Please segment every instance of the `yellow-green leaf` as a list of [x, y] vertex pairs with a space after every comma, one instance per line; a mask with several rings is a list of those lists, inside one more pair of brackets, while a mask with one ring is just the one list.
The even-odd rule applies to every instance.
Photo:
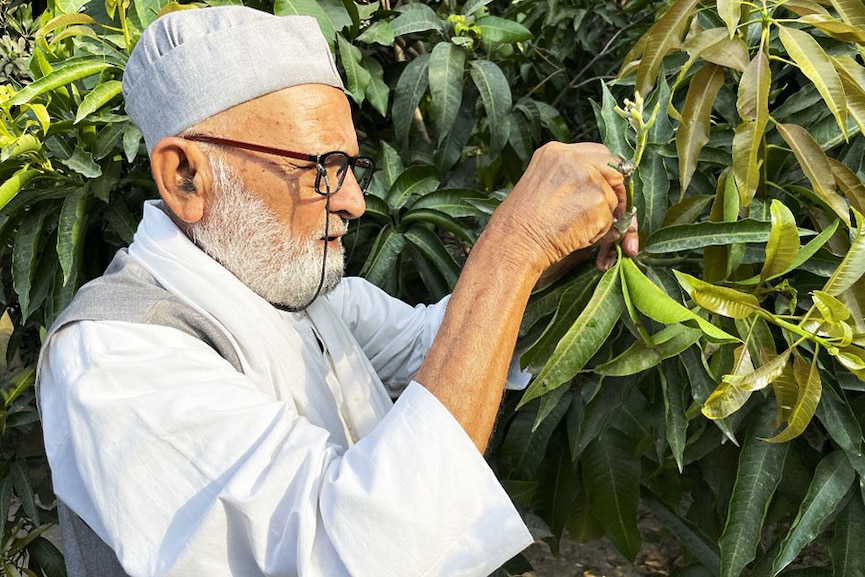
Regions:
[[771, 82], [771, 72], [766, 54], [760, 49], [746, 68], [739, 83], [737, 94], [737, 109], [743, 121], [735, 130], [733, 142], [733, 170], [742, 205], [749, 206], [751, 200], [754, 196], [761, 180], [765, 131], [769, 118], [768, 105]]
[[[798, 388], [794, 374], [793, 368], [788, 364], [777, 378], [771, 384], [776, 403], [776, 418], [775, 425], [776, 427], [787, 421], [797, 403], [798, 393]], [[795, 362], [795, 352], [794, 354], [794, 364]]]
[[838, 299], [820, 290], [814, 290], [812, 294], [814, 304], [824, 320], [830, 323], [834, 323], [848, 320], [851, 314], [846, 305]]
[[815, 353], [809, 370], [804, 362], [797, 353], [794, 357], [794, 374], [798, 387], [796, 404], [789, 412], [787, 419], [787, 426], [776, 435], [765, 440], [776, 443], [789, 441], [802, 433], [810, 422], [814, 415], [820, 399], [822, 390], [822, 384], [817, 365], [817, 357]]
[[727, 31], [730, 38], [734, 37], [740, 18], [742, 0], [717, 0], [717, 7], [718, 15], [720, 16], [727, 26]]
[[787, 0], [782, 6], [800, 16], [803, 16], [811, 14], [819, 14], [829, 16], [829, 12], [822, 6], [818, 3], [810, 0]]
[[777, 378], [781, 375], [786, 365], [792, 349], [788, 349], [772, 359], [758, 368], [745, 374], [733, 374], [724, 376], [723, 380], [728, 381], [745, 390], [751, 392], [763, 389], [768, 386]]
[[842, 55], [830, 57], [838, 74], [845, 92], [847, 110], [848, 114], [854, 121], [861, 132], [865, 134], [865, 87], [865, 69], [851, 57]]
[[[702, 413], [708, 418], [715, 420], [725, 418], [739, 409], [748, 400], [752, 391], [740, 386], [735, 382], [724, 378], [706, 400], [701, 409]], [[734, 374], [745, 374], [754, 370], [751, 362], [747, 346], [743, 345], [735, 350]]]
[[860, 29], [865, 28], [865, 7], [861, 0], [830, 0], [833, 6], [845, 22]]
[[696, 168], [700, 152], [709, 139], [711, 113], [716, 96], [724, 82], [724, 68], [711, 63], [706, 65], [695, 74], [690, 83], [679, 125], [676, 131], [676, 144], [679, 160], [680, 192], [683, 196], [685, 191]]
[[799, 21], [813, 26], [822, 32], [831, 37], [843, 42], [850, 42], [860, 44], [865, 44], [865, 28], [858, 28], [838, 20], [827, 15], [812, 14], [801, 17]]
[[852, 207], [861, 213], [865, 211], [865, 186], [856, 174], [847, 166], [833, 158], [828, 158], [831, 170], [836, 184], [844, 194]]
[[712, 285], [685, 273], [674, 270], [677, 280], [688, 293], [696, 304], [711, 312], [732, 318], [743, 319], [748, 317], [760, 308], [758, 299], [754, 295], [743, 293], [732, 288]]
[[847, 114], [845, 94], [840, 78], [828, 56], [813, 37], [808, 33], [788, 26], [778, 25], [779, 38], [790, 56], [805, 76], [811, 80], [835, 118], [841, 132], [846, 138], [847, 132]]
[[37, 138], [31, 134], [23, 134], [8, 145], [3, 147], [2, 153], [0, 153], [0, 162], [4, 162], [12, 158], [41, 150], [42, 146], [42, 142]]
[[41, 174], [41, 170], [24, 167], [17, 171], [0, 186], [0, 210], [2, 210], [10, 200], [16, 196], [23, 186], [24, 186], [32, 179]]
[[776, 199], [773, 199], [770, 208], [772, 226], [767, 243], [765, 261], [760, 274], [761, 279], [765, 280], [786, 270], [794, 260], [800, 248], [798, 230], [794, 215], [785, 205]]
[[738, 36], [731, 38], [726, 29], [718, 27], [702, 31], [689, 38], [682, 47], [689, 55], [689, 63], [699, 58], [715, 64], [743, 72], [749, 63], [748, 48]]
[[116, 80], [110, 80], [99, 84], [85, 96], [80, 105], [73, 124], [76, 124], [92, 113], [96, 111], [109, 102], [121, 92], [122, 87], [120, 81]]
[[637, 70], [635, 91], [645, 98], [651, 92], [657, 77], [663, 58], [672, 51], [678, 49], [687, 26], [694, 12], [698, 0], [675, 0], [660, 19], [647, 31], [640, 61]]
[[790, 147], [809, 181], [815, 194], [844, 222], [849, 226], [850, 224], [849, 213], [847, 204], [842, 197], [835, 192], [835, 179], [827, 156], [807, 130], [796, 124], [777, 124], [777, 130]]
[[838, 296], [849, 288], [865, 274], [865, 217], [854, 209], [857, 229], [849, 250], [831, 276], [824, 285], [822, 290], [832, 296]]

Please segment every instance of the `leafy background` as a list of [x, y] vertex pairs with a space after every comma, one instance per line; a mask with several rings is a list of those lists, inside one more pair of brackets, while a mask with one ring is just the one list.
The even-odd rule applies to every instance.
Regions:
[[[561, 538], [587, 540], [605, 536], [632, 561], [641, 544], [637, 515], [650, 511], [686, 551], [674, 569], [680, 575], [865, 575], [865, 462], [862, 457], [865, 359], [863, 197], [865, 8], [859, 0], [591, 2], [587, 0], [355, 3], [349, 0], [249, 2], [273, 13], [315, 15], [341, 65], [363, 148], [382, 167], [372, 185], [366, 214], [349, 236], [350, 273], [362, 275], [409, 302], [425, 302], [447, 293], [489, 214], [521, 174], [536, 147], [546, 141], [600, 140], [637, 167], [629, 183], [640, 225], [642, 251], [602, 274], [588, 264], [533, 296], [521, 330], [522, 361], [538, 374], [526, 393], [507, 396], [491, 454], [499, 475], [536, 535], [557, 552]], [[0, 562], [8, 575], [63, 575], [62, 558], [41, 533], [55, 520], [31, 384], [41, 335], [83, 282], [99, 274], [115, 250], [131, 241], [143, 200], [155, 196], [140, 135], [124, 115], [118, 80], [141, 29], [163, 11], [196, 8], [157, 0], [61, 0], [35, 10], [28, 3], [0, 3], [6, 28], [0, 39], [0, 293], [10, 327], [0, 413]], [[525, 559], [515, 559], [498, 573], [519, 574], [527, 569]]]

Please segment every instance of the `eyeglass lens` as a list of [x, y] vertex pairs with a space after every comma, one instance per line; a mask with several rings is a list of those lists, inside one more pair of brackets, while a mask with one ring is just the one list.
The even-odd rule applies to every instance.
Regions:
[[324, 155], [320, 158], [317, 166], [319, 173], [316, 179], [316, 189], [319, 194], [334, 194], [339, 190], [343, 183], [350, 166], [361, 190], [365, 192], [374, 171], [374, 163], [366, 157], [359, 157], [353, 158], [342, 152], [336, 151]]

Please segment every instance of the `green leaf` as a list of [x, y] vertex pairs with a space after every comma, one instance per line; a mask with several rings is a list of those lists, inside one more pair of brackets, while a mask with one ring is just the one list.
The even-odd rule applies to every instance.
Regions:
[[39, 511], [34, 498], [35, 497], [28, 473], [25, 467], [25, 460], [19, 459], [12, 462], [9, 469], [9, 474], [12, 480], [13, 487], [22, 508], [27, 517], [36, 525], [40, 525], [40, 520]]
[[16, 372], [5, 380], [0, 386], [0, 400], [3, 404], [0, 407], [3, 411], [7, 410], [15, 399], [25, 390], [31, 387], [35, 381], [35, 365], [31, 365]]
[[708, 575], [715, 576], [719, 575], [720, 558], [717, 543], [709, 539], [697, 528], [650, 493], [642, 493], [641, 499], [658, 519], [668, 528], [706, 570]]
[[560, 112], [555, 108], [549, 104], [541, 101], [535, 101], [540, 113], [542, 122], [556, 140], [563, 142], [570, 142], [570, 131]]
[[677, 280], [699, 306], [711, 312], [736, 319], [743, 319], [748, 317], [761, 307], [758, 300], [755, 296], [727, 287], [712, 285], [685, 273], [674, 270]]
[[593, 293], [600, 274], [596, 267], [591, 267], [582, 271], [561, 294], [552, 320], [541, 335], [523, 354], [521, 358], [521, 364], [535, 373], [540, 370], [552, 354], [558, 344], [567, 333], [585, 308]]
[[839, 576], [854, 575], [865, 575], [865, 548], [861, 547], [865, 540], [865, 506], [862, 499], [854, 494], [843, 511], [836, 518], [831, 542], [829, 548], [834, 574]]
[[76, 147], [72, 154], [69, 158], [60, 160], [61, 163], [86, 178], [98, 178], [102, 173], [101, 166], [95, 162], [91, 153], [80, 147]]
[[429, 54], [421, 54], [407, 65], [400, 76], [395, 89], [392, 110], [393, 120], [396, 136], [403, 145], [407, 144], [411, 125], [420, 100], [428, 87], [428, 72]]
[[679, 161], [680, 194], [684, 195], [696, 167], [700, 152], [705, 144], [709, 141], [711, 114], [715, 98], [724, 81], [724, 67], [712, 64], [706, 64], [694, 76], [690, 83], [679, 125], [676, 131], [676, 145]]
[[383, 20], [379, 20], [370, 24], [356, 39], [359, 42], [370, 44], [376, 43], [385, 46], [392, 46], [395, 38], [394, 30], [389, 22]]
[[746, 436], [739, 458], [738, 468], [725, 527], [719, 541], [721, 556], [721, 577], [738, 577], [749, 562], [754, 559], [756, 549], [761, 540], [761, 533], [767, 509], [780, 480], [789, 445], [767, 443], [757, 437], [767, 429], [771, 414], [769, 405], [765, 404], [759, 418]]
[[659, 364], [664, 360], [677, 355], [699, 341], [702, 334], [700, 330], [690, 328], [677, 324], [666, 327], [652, 337], [652, 343], [636, 342], [619, 355], [612, 359], [595, 367], [594, 372], [601, 375], [612, 376], [627, 376], [641, 373]]
[[409, 167], [398, 177], [388, 192], [388, 204], [392, 210], [402, 208], [415, 196], [421, 197], [437, 189], [440, 183], [434, 167], [418, 165]]
[[780, 40], [790, 56], [805, 76], [811, 80], [835, 118], [839, 128], [846, 138], [847, 132], [847, 115], [845, 93], [838, 74], [825, 52], [811, 35], [801, 30], [778, 24], [777, 27]]
[[831, 296], [838, 296], [852, 286], [865, 272], [865, 217], [854, 210], [856, 226], [855, 237], [851, 244], [850, 248], [835, 271], [823, 287], [823, 291]]
[[603, 100], [600, 112], [595, 114], [600, 118], [598, 125], [602, 127], [602, 140], [614, 156], [618, 156], [622, 158], [632, 158], [634, 151], [627, 138], [628, 126], [627, 120], [618, 115], [615, 111], [617, 103], [606, 83], [601, 82]]
[[388, 277], [392, 275], [397, 259], [405, 246], [405, 237], [390, 226], [385, 226], [377, 236], [370, 253], [359, 274], [377, 286], [383, 287], [387, 285]]
[[120, 94], [122, 86], [120, 81], [114, 80], [109, 80], [99, 84], [85, 96], [78, 109], [74, 122], [76, 124], [109, 102], [119, 94]]
[[482, 41], [485, 45], [502, 44], [508, 44], [530, 40], [533, 36], [532, 32], [527, 28], [518, 22], [494, 16], [484, 16], [477, 19], [476, 24], [480, 28]]
[[480, 94], [487, 117], [491, 138], [490, 146], [492, 152], [500, 151], [507, 142], [510, 130], [510, 115], [512, 104], [512, 97], [509, 83], [499, 66], [492, 61], [484, 60], [472, 60], [470, 75]]
[[383, 182], [388, 191], [397, 179], [405, 170], [404, 165], [398, 153], [388, 142], [383, 140], [382, 143], [382, 160], [381, 173], [384, 177]]
[[131, 163], [136, 157], [138, 153], [142, 139], [142, 133], [135, 125], [129, 122], [124, 129], [123, 140], [122, 139], [124, 153], [127, 161]]
[[435, 233], [421, 225], [417, 225], [405, 230], [404, 236], [417, 255], [415, 263], [422, 280], [434, 298], [442, 298], [452, 291], [460, 273], [460, 267]]
[[640, 463], [634, 452], [634, 448], [624, 435], [614, 430], [608, 430], [589, 443], [582, 455], [581, 461], [584, 484], [589, 497], [590, 507], [604, 528], [605, 532], [616, 547], [626, 558], [633, 562], [641, 546], [641, 540], [637, 525], [637, 510], [639, 498]]
[[18, 105], [28, 102], [37, 96], [73, 82], [99, 73], [114, 66], [111, 62], [107, 62], [100, 58], [88, 57], [73, 58], [66, 61], [50, 73], [28, 85], [5, 103], [9, 105]]
[[443, 33], [443, 26], [442, 22], [433, 9], [423, 3], [413, 2], [402, 6], [399, 10], [402, 13], [391, 22], [391, 26], [395, 36], [401, 36], [407, 34], [432, 30]]
[[776, 575], [793, 561], [805, 547], [824, 531], [836, 509], [854, 481], [855, 471], [850, 465], [843, 451], [836, 450], [824, 457], [817, 466], [806, 495], [800, 505], [798, 513], [773, 563], [773, 574]]
[[832, 323], [847, 321], [851, 315], [850, 311], [844, 303], [820, 290], [816, 290], [812, 292], [814, 304], [819, 311], [823, 319], [827, 322]]
[[661, 364], [660, 379], [663, 393], [665, 424], [665, 437], [675, 460], [679, 473], [683, 472], [684, 453], [687, 443], [688, 420], [686, 413], [689, 383], [686, 375], [679, 362], [669, 362]]
[[334, 37], [336, 30], [327, 12], [317, 0], [275, 0], [273, 7], [273, 13], [278, 16], [300, 15], [311, 16], [315, 18], [324, 37], [332, 51], [334, 44]]
[[852, 207], [861, 213], [865, 208], [865, 186], [859, 178], [857, 174], [840, 162], [832, 158], [828, 158], [835, 183], [841, 190], [850, 203]]
[[797, 396], [795, 405], [791, 409], [787, 417], [787, 425], [785, 429], [766, 441], [772, 442], [786, 442], [800, 435], [807, 427], [815, 413], [821, 397], [822, 383], [816, 362], [817, 358], [815, 354], [810, 369], [797, 353], [794, 357], [794, 375], [797, 386]]
[[432, 225], [437, 228], [451, 233], [458, 238], [471, 245], [477, 240], [476, 236], [473, 230], [465, 224], [446, 213], [433, 209], [418, 208], [407, 211], [402, 217], [400, 223], [403, 228], [407, 229], [418, 223], [423, 224]]
[[421, 209], [429, 209], [439, 211], [455, 218], [470, 217], [482, 218], [486, 215], [468, 201], [472, 199], [482, 199], [486, 196], [478, 191], [471, 189], [438, 189], [419, 197], [407, 206], [408, 210]]
[[66, 577], [66, 571], [64, 557], [62, 553], [47, 539], [40, 536], [33, 540], [27, 547], [28, 554], [36, 561], [46, 577]]
[[573, 400], [573, 394], [567, 391], [558, 402], [549, 415], [536, 426], [537, 420], [533, 411], [529, 410], [519, 411], [509, 426], [506, 436], [500, 451], [500, 460], [514, 471], [509, 476], [521, 479], [535, 479], [552, 434], [563, 417]]
[[803, 127], [793, 124], [777, 124], [777, 130], [791, 148], [801, 167], [812, 186], [815, 193], [840, 219], [849, 225], [849, 212], [846, 202], [835, 191], [835, 179], [828, 160], [825, 154], [810, 134]]
[[825, 34], [833, 38], [842, 42], [850, 42], [858, 44], [865, 44], [865, 30], [855, 27], [824, 14], [812, 14], [803, 16], [798, 21], [813, 26]]
[[635, 89], [642, 96], [646, 98], [654, 85], [662, 61], [665, 56], [679, 47], [682, 37], [691, 18], [695, 11], [697, 0], [675, 0], [671, 6], [664, 12], [662, 17], [652, 26], [644, 36], [645, 40], [641, 58], [638, 66]]
[[353, 45], [340, 34], [336, 34], [336, 38], [340, 56], [340, 60], [346, 73], [347, 84], [346, 89], [356, 103], [361, 104], [364, 100], [367, 89], [371, 81], [370, 73], [361, 65], [362, 55], [360, 49]]
[[586, 307], [556, 347], [552, 355], [525, 392], [520, 403], [522, 405], [533, 398], [540, 396], [562, 385], [578, 373], [606, 340], [622, 313], [624, 306], [617, 263], [605, 272]]
[[437, 127], [439, 142], [443, 140], [453, 125], [457, 117], [462, 99], [465, 61], [465, 50], [450, 43], [443, 42], [436, 45], [431, 52], [428, 68], [432, 115]]
[[88, 197], [86, 187], [80, 187], [64, 199], [58, 223], [57, 246], [57, 255], [63, 271], [63, 285], [67, 284], [71, 276], [76, 254], [80, 251], [81, 236], [83, 231], [86, 218], [86, 209]]
[[739, 243], [763, 243], [767, 242], [771, 227], [770, 223], [748, 219], [744, 219], [736, 222], [704, 222], [693, 224], [676, 225], [662, 228], [650, 235], [648, 239], [644, 250], [653, 254], [659, 254], [703, 248], [707, 246], [725, 245]]
[[46, 210], [34, 210], [27, 214], [22, 220], [18, 228], [12, 255], [12, 271], [13, 287], [17, 295], [22, 317], [26, 319], [30, 315], [29, 304], [31, 284], [39, 255], [39, 251], [46, 215]]
[[798, 232], [794, 215], [784, 204], [773, 198], [770, 209], [771, 215], [771, 228], [766, 247], [765, 261], [760, 273], [761, 279], [765, 280], [786, 271], [793, 262], [800, 249]]
[[716, 342], [737, 342], [738, 339], [712, 324], [674, 300], [642, 273], [632, 260], [627, 258], [622, 260], [621, 268], [631, 301], [638, 310], [650, 318], [663, 324], [680, 323], [690, 321], [695, 322], [707, 337]]
[[0, 186], [0, 210], [2, 210], [20, 191], [27, 183], [42, 173], [40, 169], [34, 169], [25, 167], [18, 170]]

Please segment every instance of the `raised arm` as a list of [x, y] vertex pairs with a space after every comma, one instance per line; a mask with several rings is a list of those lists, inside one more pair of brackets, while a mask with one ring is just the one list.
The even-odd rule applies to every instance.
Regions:
[[[625, 210], [625, 190], [622, 176], [614, 167], [616, 160], [605, 146], [597, 144], [572, 144], [550, 143], [536, 152], [523, 176], [495, 213], [473, 249], [456, 286], [437, 336], [416, 378], [445, 405], [460, 423], [481, 451], [485, 450], [498, 411], [508, 366], [512, 356], [522, 316], [532, 289], [545, 270], [576, 251], [615, 240], [617, 233], [612, 228], [613, 220]], [[636, 233], [632, 230], [626, 236], [626, 250], [636, 252]]]

